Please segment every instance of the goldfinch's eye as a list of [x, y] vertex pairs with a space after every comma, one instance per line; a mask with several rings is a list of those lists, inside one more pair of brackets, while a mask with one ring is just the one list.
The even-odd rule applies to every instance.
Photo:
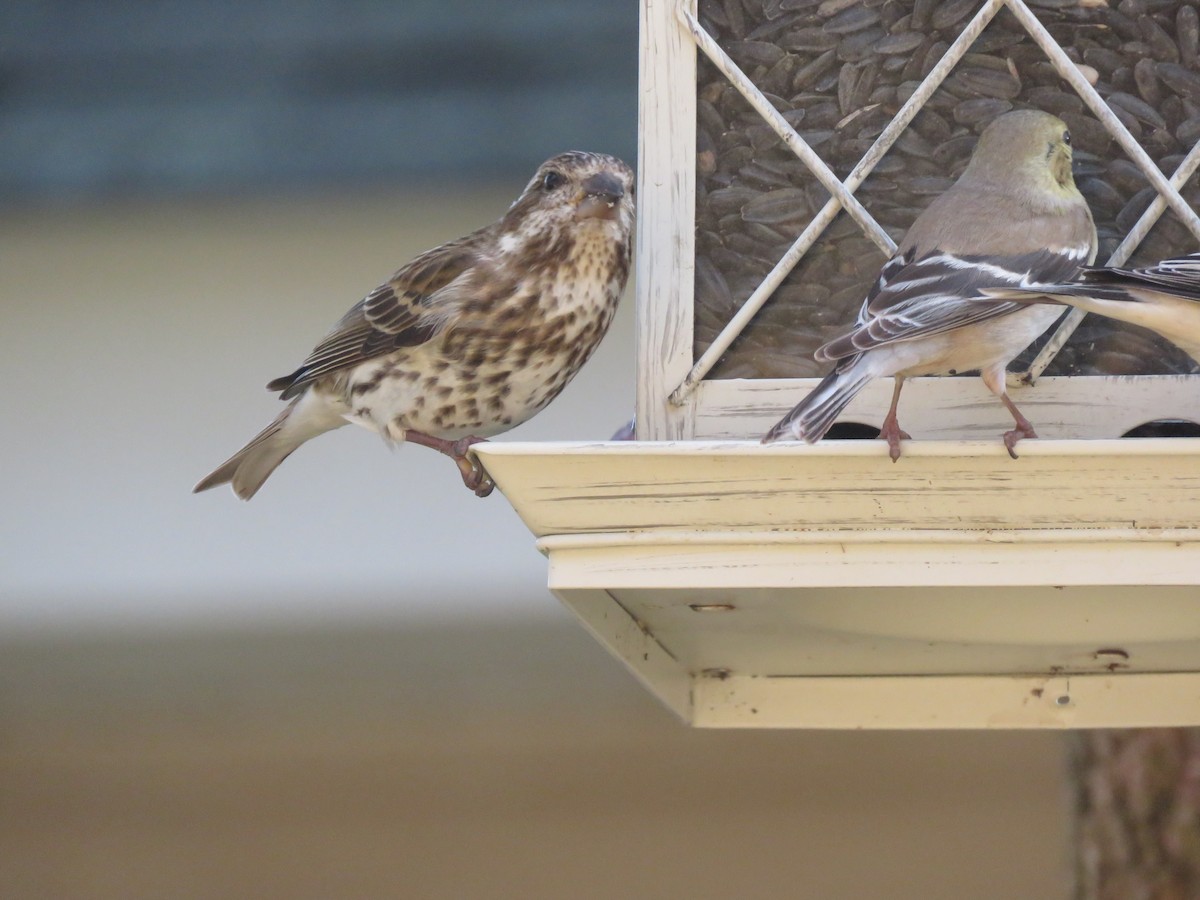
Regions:
[[544, 175], [542, 181], [542, 188], [546, 191], [552, 191], [563, 185], [566, 181], [565, 176], [561, 173], [552, 169]]
[[1071, 137], [1069, 131], [1064, 131], [1062, 138], [1065, 144], [1070, 145], [1071, 143]]

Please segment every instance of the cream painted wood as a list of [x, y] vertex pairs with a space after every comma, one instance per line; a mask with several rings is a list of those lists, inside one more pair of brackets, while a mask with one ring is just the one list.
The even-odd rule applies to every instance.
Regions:
[[695, 432], [690, 420], [691, 407], [673, 407], [666, 401], [669, 394], [685, 376], [693, 361], [693, 330], [696, 88], [696, 45], [675, 15], [679, 0], [641, 0], [637, 257], [636, 261], [637, 363], [636, 429], [639, 439], [689, 438]]
[[[1051, 439], [1089, 439], [1118, 438], [1134, 427], [1153, 421], [1176, 418], [1200, 424], [1200, 376], [1170, 376], [1122, 377], [1044, 377], [1032, 386], [1010, 386], [1010, 396], [1034, 425], [1040, 437]], [[915, 439], [956, 440], [996, 439], [1012, 426], [1012, 417], [977, 377], [945, 378], [930, 377], [906, 380], [899, 410], [901, 424]], [[700, 440], [754, 439], [760, 437], [816, 385], [817, 379], [767, 379], [759, 380], [713, 380], [702, 382], [697, 391], [692, 438]], [[850, 405], [838, 421], [880, 426], [892, 398], [892, 379], [881, 379], [869, 385]], [[1018, 444], [1020, 454], [1028, 444]]]
[[1200, 676], [1184, 674], [1005, 677], [877, 678], [802, 678], [708, 677], [696, 679], [693, 724], [703, 727], [918, 728], [1052, 728], [1159, 727], [1200, 723]]
[[756, 546], [748, 540], [720, 540], [724, 537], [760, 537], [756, 532], [712, 536], [706, 542], [680, 543], [669, 539], [624, 545], [607, 539], [617, 535], [599, 534], [596, 547], [566, 546], [550, 537], [538, 543], [554, 562], [549, 583], [551, 589], [567, 588], [683, 590], [717, 592], [723, 599], [732, 592], [762, 588], [802, 590], [824, 588], [888, 589], [895, 594], [918, 585], [923, 592], [935, 587], [984, 589], [995, 586], [1022, 588], [1113, 585], [1129, 588], [1200, 583], [1200, 530], [1146, 530], [1144, 540], [1128, 541], [1124, 528], [1114, 540], [1085, 538], [1086, 529], [1075, 529], [1075, 541], [1030, 530], [1015, 540], [1005, 533], [986, 532], [988, 541], [949, 540], [937, 534], [924, 540], [887, 541], [875, 532], [844, 531], [797, 535], [793, 541]]
[[1124, 586], [1086, 585], [1071, 587], [990, 586], [966, 589], [962, 586], [877, 589], [808, 587], [663, 589], [655, 587], [619, 588], [609, 591], [617, 604], [654, 636], [656, 641], [691, 672], [716, 671], [764, 676], [1035, 675], [1050, 673], [1166, 672], [1195, 670], [1200, 648], [1200, 610], [1194, 585], [1170, 585], [1139, 589], [1137, 619], [1129, 616], [1129, 590]]
[[[622, 660], [639, 681], [669, 708], [684, 720], [691, 719], [691, 675], [683, 665], [661, 646], [658, 640], [608, 592], [602, 589], [573, 591], [566, 605], [593, 636], [615, 656]], [[552, 578], [556, 561], [551, 557]]]
[[[912, 441], [897, 465], [875, 441], [765, 447], [752, 443], [484, 444], [479, 457], [534, 534], [550, 562], [549, 587], [669, 707], [692, 724], [716, 727], [1110, 727], [1200, 724], [1200, 438], [1115, 441], [1029, 441], [1012, 461], [998, 442]], [[1057, 679], [1083, 685], [1063, 707], [1034, 695]]]
[[1019, 445], [1021, 459], [1010, 459], [998, 439], [985, 442], [910, 441], [900, 461], [892, 464], [882, 441], [824, 441], [814, 446], [799, 444], [763, 446], [748, 442], [488, 443], [479, 446], [478, 455], [535, 536], [629, 532], [888, 530], [916, 536], [930, 528], [960, 531], [1084, 528], [1195, 529], [1200, 523], [1200, 439], [1147, 439], [1118, 441], [1026, 441]]

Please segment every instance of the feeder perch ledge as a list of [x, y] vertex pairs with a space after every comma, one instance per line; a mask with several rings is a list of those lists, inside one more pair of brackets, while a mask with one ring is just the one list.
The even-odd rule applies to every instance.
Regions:
[[549, 558], [549, 587], [650, 690], [689, 724], [708, 727], [911, 728], [1068, 728], [1200, 725], [1200, 439], [1024, 441], [1012, 461], [998, 441], [909, 441], [898, 464], [876, 440], [764, 447], [752, 442], [486, 443], [475, 450]]

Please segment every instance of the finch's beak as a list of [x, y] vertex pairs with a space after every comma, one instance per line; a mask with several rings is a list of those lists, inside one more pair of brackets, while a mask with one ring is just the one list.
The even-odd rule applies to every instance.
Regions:
[[619, 180], [609, 173], [598, 173], [586, 179], [581, 185], [582, 193], [577, 206], [577, 218], [586, 218], [613, 219], [617, 213], [617, 205], [624, 195], [624, 190]]

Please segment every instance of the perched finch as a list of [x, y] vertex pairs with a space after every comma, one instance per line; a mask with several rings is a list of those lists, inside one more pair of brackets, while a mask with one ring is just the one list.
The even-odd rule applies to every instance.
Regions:
[[833, 371], [762, 439], [767, 444], [788, 436], [814, 443], [824, 435], [848, 403], [874, 378], [896, 376], [893, 397], [879, 437], [887, 440], [893, 462], [900, 457], [900, 440], [908, 438], [897, 422], [897, 404], [905, 377], [978, 371], [987, 387], [1003, 402], [1015, 419], [1015, 428], [1004, 434], [1004, 443], [1014, 458], [1016, 441], [1037, 434], [1006, 393], [1006, 365], [1060, 315], [1054, 307], [988, 300], [981, 290], [1069, 280], [1081, 266], [1094, 260], [1097, 238], [1091, 214], [1072, 178], [1070, 136], [1063, 121], [1040, 111], [1017, 111], [1000, 116], [984, 130], [964, 174], [917, 218], [864, 301], [854, 330], [818, 348], [816, 359], [836, 362]]
[[273, 470], [305, 441], [352, 421], [395, 443], [407, 441], [435, 449], [455, 460], [466, 486], [485, 497], [494, 486], [467, 451], [472, 444], [525, 422], [555, 398], [592, 354], [610, 324], [629, 272], [634, 214], [634, 186], [631, 168], [613, 156], [569, 151], [545, 161], [501, 220], [422, 254], [353, 306], [295, 372], [267, 384], [290, 404], [271, 424], [194, 488], [198, 492], [228, 482], [242, 500], [253, 496]]
[[1027, 290], [989, 289], [986, 293], [1001, 300], [1025, 303], [1059, 303], [1147, 328], [1167, 338], [1200, 363], [1200, 253], [1166, 260], [1150, 267], [1132, 268], [1085, 267], [1071, 282], [1033, 285]]

